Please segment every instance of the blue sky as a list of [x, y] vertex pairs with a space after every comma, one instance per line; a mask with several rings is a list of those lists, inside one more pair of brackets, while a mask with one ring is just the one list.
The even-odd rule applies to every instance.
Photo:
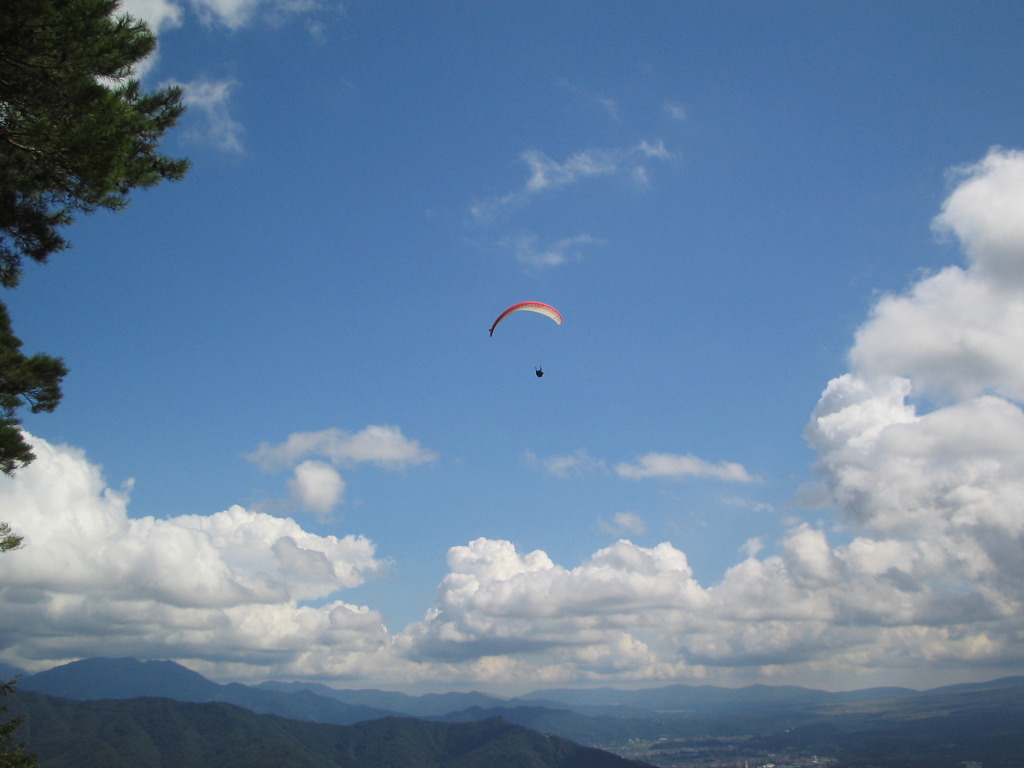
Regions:
[[[187, 180], [136, 194], [127, 212], [82, 217], [66, 232], [74, 246], [3, 295], [27, 350], [62, 355], [71, 370], [58, 411], [24, 419], [40, 458], [0, 490], [0, 508], [29, 545], [0, 559], [4, 582], [2, 659], [32, 670], [95, 654], [176, 659], [218, 680], [317, 679], [340, 686], [516, 692], [544, 686], [793, 683], [836, 689], [890, 683], [920, 687], [1022, 673], [1023, 346], [1024, 100], [1019, 3], [435, 3], [134, 0], [125, 7], [161, 32], [158, 53], [141, 68], [145, 85], [183, 84], [190, 108], [163, 148], [194, 163]], [[564, 324], [521, 312], [487, 335], [498, 312], [521, 300], [547, 301], [563, 311]]]

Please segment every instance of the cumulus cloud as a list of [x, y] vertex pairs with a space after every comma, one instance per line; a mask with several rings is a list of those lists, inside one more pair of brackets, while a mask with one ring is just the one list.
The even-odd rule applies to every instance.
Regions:
[[[410, 626], [405, 633], [406, 652], [417, 658], [461, 660], [486, 656], [548, 652], [560, 658], [560, 664], [611, 664], [620, 669], [649, 664], [652, 655], [644, 642], [629, 634], [632, 630], [650, 628], [671, 616], [698, 607], [707, 598], [695, 581], [684, 554], [667, 544], [645, 549], [623, 540], [598, 552], [577, 568], [567, 569], [556, 564], [541, 550], [521, 555], [510, 541], [479, 539], [448, 551], [449, 573], [441, 584], [438, 605], [423, 622]], [[629, 653], [609, 658], [612, 649], [629, 649]]]
[[660, 453], [647, 453], [632, 463], [621, 462], [615, 466], [615, 472], [622, 477], [634, 479], [641, 479], [661, 477], [701, 477], [733, 482], [749, 483], [755, 480], [742, 465], [734, 462], [726, 462], [712, 463], [691, 454], [684, 455]]
[[531, 683], [636, 681], [663, 682], [670, 679], [754, 680], [768, 676], [810, 682], [848, 680], [894, 667], [923, 667], [994, 670], [1021, 663], [1019, 604], [989, 586], [969, 588], [943, 570], [944, 556], [928, 541], [856, 539], [848, 545], [833, 546], [824, 531], [804, 523], [790, 530], [780, 544], [780, 554], [759, 558], [763, 543], [755, 538], [744, 545], [745, 560], [730, 569], [719, 583], [705, 588], [695, 580], [684, 553], [666, 541], [649, 549], [622, 539], [571, 569], [556, 563], [542, 550], [521, 555], [510, 541], [479, 539], [449, 551], [448, 568], [435, 609], [396, 638], [396, 650], [411, 662], [468, 666], [486, 661], [500, 671], [503, 682]]
[[417, 441], [406, 438], [397, 426], [371, 426], [352, 434], [336, 428], [312, 432], [293, 433], [281, 444], [262, 443], [246, 457], [267, 472], [291, 468], [294, 474], [288, 482], [293, 505], [316, 514], [322, 519], [326, 519], [333, 508], [342, 503], [346, 485], [336, 466], [351, 467], [361, 463], [368, 463], [391, 470], [401, 470], [407, 466], [436, 461], [436, 455], [424, 449]]
[[745, 571], [765, 576], [772, 563], [788, 589], [812, 584], [827, 601], [816, 615], [828, 620], [817, 635], [832, 648], [854, 633], [843, 627], [879, 627], [879, 640], [864, 647], [877, 656], [887, 646], [897, 657], [942, 665], [1019, 663], [1024, 653], [1016, 638], [1024, 589], [1024, 458], [1024, 416], [1018, 402], [1024, 392], [1024, 355], [1021, 334], [1024, 281], [1024, 154], [994, 149], [979, 163], [955, 171], [956, 184], [935, 222], [935, 229], [958, 238], [967, 262], [919, 279], [903, 293], [883, 296], [857, 334], [849, 354], [850, 371], [827, 384], [804, 434], [817, 453], [816, 467], [832, 502], [859, 535], [844, 546], [829, 545], [823, 534], [799, 526], [787, 536], [784, 559], [749, 560], [729, 574], [719, 590], [736, 590]]
[[[968, 263], [965, 268], [954, 266], [919, 281], [903, 294], [884, 297], [860, 331], [850, 352], [851, 372], [829, 383], [807, 429], [808, 440], [819, 452], [818, 467], [838, 503], [859, 523], [886, 532], [921, 528], [939, 536], [963, 535], [980, 544], [982, 529], [1019, 539], [1024, 526], [1018, 500], [1024, 483], [1024, 464], [1019, 453], [1024, 427], [1019, 401], [1024, 395], [1024, 283], [1016, 278], [1024, 272], [1024, 153], [993, 150], [982, 162], [959, 171], [959, 181], [936, 220], [936, 227], [954, 233], [962, 242]], [[930, 395], [939, 405], [922, 413], [914, 395]]]
[[969, 262], [966, 267], [951, 266], [914, 284], [906, 293], [886, 296], [876, 305], [868, 322], [859, 330], [850, 357], [851, 367], [859, 376], [875, 379], [906, 377], [917, 393], [951, 402], [987, 392], [1020, 401], [1024, 394], [1024, 293], [1024, 195], [1024, 153], [994, 151], [980, 163], [960, 171], [963, 180], [947, 200], [935, 222], [936, 230], [957, 236], [962, 243]]
[[25, 548], [0, 557], [0, 627], [0, 640], [6, 660], [32, 667], [38, 662], [114, 653], [180, 658], [231, 658], [250, 664], [277, 653], [285, 665], [316, 644], [346, 639], [345, 652], [380, 647], [387, 639], [379, 613], [338, 600], [337, 594], [386, 572], [390, 564], [376, 556], [374, 543], [362, 536], [320, 536], [305, 531], [292, 520], [253, 512], [238, 506], [213, 514], [131, 518], [127, 514], [130, 486], [118, 490], [107, 487], [98, 468], [80, 450], [30, 437], [37, 460], [0, 486], [0, 502], [6, 521], [27, 540]]
[[[931, 654], [949, 659], [959, 650], [974, 658], [1020, 658], [1022, 648], [1009, 640], [1020, 628], [1010, 617], [1019, 615], [1024, 583], [1024, 462], [1019, 451], [1024, 437], [1024, 416], [1018, 403], [1024, 393], [1024, 358], [1020, 322], [1024, 317], [1024, 192], [1024, 154], [996, 149], [980, 162], [957, 171], [957, 183], [936, 220], [935, 228], [957, 236], [968, 260], [965, 267], [953, 266], [921, 279], [902, 294], [883, 297], [857, 335], [849, 355], [851, 371], [829, 383], [804, 434], [818, 453], [817, 467], [836, 506], [864, 533], [839, 553], [851, 574], [876, 578], [864, 591], [884, 598], [860, 606], [860, 615], [929, 635]], [[840, 604], [852, 612], [852, 598]]]
[[289, 484], [294, 497], [302, 507], [324, 516], [342, 501], [345, 484], [339, 473], [332, 465], [321, 461], [307, 460], [298, 464], [294, 470], [294, 475]]
[[997, 283], [1010, 283], [1014, 290], [1019, 290], [1024, 282], [1024, 260], [1020, 257], [1024, 244], [1024, 201], [1020, 192], [1024, 186], [1024, 152], [994, 149], [980, 162], [954, 169], [952, 176], [959, 184], [946, 201], [934, 223], [936, 231], [954, 234], [963, 246], [972, 267], [983, 279]]
[[473, 205], [470, 210], [473, 216], [480, 221], [489, 221], [502, 212], [515, 209], [527, 204], [539, 194], [574, 185], [593, 178], [621, 176], [646, 181], [646, 163], [652, 160], [665, 161], [673, 159], [674, 154], [667, 149], [662, 141], [649, 142], [645, 140], [629, 147], [612, 149], [591, 149], [579, 152], [560, 162], [553, 159], [538, 149], [525, 150], [520, 156], [528, 170], [528, 178], [520, 188], [502, 196]]

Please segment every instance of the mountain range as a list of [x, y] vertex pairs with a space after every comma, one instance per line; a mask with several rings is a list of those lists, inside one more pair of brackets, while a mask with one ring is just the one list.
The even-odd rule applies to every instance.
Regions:
[[19, 678], [18, 693], [30, 700], [32, 693], [114, 708], [113, 700], [161, 699], [190, 704], [217, 704], [287, 719], [337, 726], [416, 719], [436, 727], [500, 722], [664, 765], [686, 765], [707, 760], [719, 748], [733, 755], [740, 744], [752, 758], [782, 754], [827, 756], [834, 763], [884, 766], [906, 765], [927, 759], [930, 766], [958, 766], [962, 761], [985, 762], [986, 767], [1024, 765], [1024, 713], [1024, 676], [922, 691], [891, 687], [836, 693], [790, 686], [755, 686], [733, 689], [704, 686], [672, 685], [636, 691], [607, 688], [584, 690], [550, 689], [504, 700], [478, 692], [412, 695], [389, 691], [338, 689], [315, 683], [270, 682], [255, 686], [218, 684], [174, 662], [127, 659], [87, 659]]
[[303, 682], [266, 682], [253, 687], [236, 683], [218, 684], [172, 661], [141, 661], [129, 658], [94, 658], [73, 662], [20, 678], [19, 688], [79, 700], [152, 696], [192, 702], [218, 701], [236, 704], [255, 711], [298, 717], [305, 707], [297, 702], [314, 703], [326, 722], [348, 723], [392, 715], [435, 717], [475, 707], [490, 709], [532, 707], [567, 709], [590, 716], [646, 717], [667, 713], [703, 713], [785, 707], [803, 707], [916, 696], [920, 692], [905, 688], [875, 688], [836, 693], [793, 686], [752, 686], [734, 689], [711, 686], [672, 685], [642, 690], [625, 690], [612, 688], [539, 690], [519, 697], [504, 699], [477, 692], [415, 695], [372, 689], [337, 689], [322, 684]]
[[255, 714], [241, 707], [220, 703], [193, 703], [146, 697], [117, 700], [74, 701], [30, 692], [17, 693], [19, 711], [27, 716], [23, 735], [41, 768], [364, 768], [638, 768], [651, 768], [643, 763], [516, 726], [498, 718], [463, 724], [429, 722], [412, 718], [380, 718], [348, 727]]

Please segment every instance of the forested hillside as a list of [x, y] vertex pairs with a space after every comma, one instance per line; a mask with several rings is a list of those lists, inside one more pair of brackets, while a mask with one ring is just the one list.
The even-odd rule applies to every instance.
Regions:
[[544, 735], [496, 718], [470, 723], [441, 723], [402, 718], [386, 718], [350, 726], [295, 721], [268, 715], [258, 715], [235, 706], [219, 703], [194, 704], [154, 698], [79, 702], [22, 691], [16, 701], [29, 717], [21, 735], [38, 755], [40, 768], [283, 768], [536, 768], [640, 768], [641, 764], [559, 738]]

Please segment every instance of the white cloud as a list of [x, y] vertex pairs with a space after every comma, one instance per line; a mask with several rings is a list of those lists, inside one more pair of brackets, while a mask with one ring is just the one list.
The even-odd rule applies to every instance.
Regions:
[[[183, 10], [180, 5], [169, 0], [123, 0], [116, 12], [117, 15], [127, 14], [133, 18], [145, 22], [151, 31], [159, 35], [182, 25]], [[158, 47], [146, 58], [136, 63], [133, 69], [132, 76], [141, 79], [156, 69], [159, 56]]]
[[585, 449], [580, 449], [571, 454], [547, 457], [539, 460], [533, 453], [526, 455], [531, 464], [540, 465], [546, 471], [561, 478], [597, 471], [602, 471], [606, 468], [604, 462], [591, 456]]
[[229, 114], [229, 103], [232, 90], [238, 85], [234, 79], [216, 80], [200, 78], [187, 83], [168, 82], [163, 85], [180, 85], [184, 90], [184, 100], [190, 111], [197, 111], [200, 117], [201, 127], [193, 129], [190, 135], [194, 138], [226, 152], [243, 152], [241, 137], [244, 128]]
[[952, 266], [917, 282], [904, 294], [886, 296], [876, 305], [868, 322], [858, 332], [850, 357], [851, 369], [867, 378], [906, 377], [912, 382], [914, 391], [949, 401], [988, 392], [1020, 401], [1024, 394], [1024, 322], [1024, 153], [993, 150], [982, 162], [959, 170], [960, 185], [952, 192], [935, 221], [935, 230], [959, 237], [968, 258], [967, 268]]
[[292, 433], [281, 445], [262, 443], [247, 457], [268, 471], [293, 465], [305, 457], [314, 455], [323, 457], [336, 465], [345, 466], [366, 462], [390, 469], [400, 469], [406, 466], [432, 462], [438, 458], [435, 454], [423, 448], [417, 441], [406, 438], [398, 427], [371, 425], [356, 433], [350, 433], [334, 428], [313, 432]]
[[669, 151], [660, 140], [652, 143], [645, 140], [631, 147], [611, 149], [589, 149], [572, 155], [562, 162], [554, 160], [541, 151], [533, 149], [524, 151], [520, 156], [528, 169], [528, 177], [522, 187], [503, 196], [479, 203], [471, 206], [471, 213], [478, 220], [488, 222], [500, 213], [524, 206], [538, 195], [553, 190], [574, 185], [593, 178], [621, 176], [646, 179], [645, 161], [653, 160], [666, 161], [673, 159], [675, 155]]
[[[631, 479], [644, 479], [662, 477], [699, 477], [745, 483], [754, 482], [758, 479], [750, 475], [742, 465], [732, 462], [713, 463], [689, 454], [685, 455], [652, 452], [639, 457], [633, 463], [621, 462], [614, 466], [614, 473], [621, 477]], [[563, 477], [598, 471], [606, 471], [607, 465], [603, 459], [593, 457], [584, 449], [580, 449], [571, 454], [548, 457], [541, 459], [529, 453], [528, 457], [532, 463], [540, 466], [553, 475]]]
[[[993, 149], [983, 161], [960, 171], [957, 184], [936, 220], [936, 228], [959, 237], [969, 263], [922, 278], [902, 294], [883, 297], [858, 333], [850, 354], [851, 372], [829, 382], [806, 430], [807, 439], [818, 452], [817, 468], [835, 504], [864, 534], [834, 553], [844, 567], [844, 584], [859, 583], [859, 590], [835, 605], [845, 616], [900, 628], [900, 639], [912, 638], [929, 660], [952, 664], [958, 651], [973, 661], [1020, 658], [1023, 650], [1015, 640], [1024, 588], [1024, 457], [1024, 413], [1017, 402], [1024, 393], [1024, 349], [1020, 327], [1024, 314], [1024, 186], [1024, 154]], [[923, 413], [911, 398], [916, 394], [931, 395], [939, 404]]]
[[[968, 538], [990, 556], [996, 556], [994, 537], [1020, 538], [1024, 524], [1017, 500], [1024, 489], [1024, 464], [1018, 452], [1024, 436], [1024, 415], [1015, 401], [1024, 397], [1024, 283], [1016, 278], [1024, 272], [1024, 154], [994, 150], [981, 162], [960, 171], [959, 181], [936, 220], [936, 227], [958, 235], [968, 258], [968, 268], [950, 267], [920, 281], [903, 294], [884, 297], [858, 334], [850, 356], [852, 372], [829, 383], [807, 429], [808, 440], [819, 452], [818, 467], [837, 503], [860, 524], [885, 532], [921, 528], [939, 537]], [[921, 414], [910, 399], [916, 392], [937, 397], [941, 406]], [[1020, 563], [1003, 561], [1019, 571]]]
[[972, 265], [986, 279], [1001, 284], [1010, 283], [1014, 290], [1019, 290], [1024, 282], [1024, 260], [1021, 255], [1024, 250], [1024, 152], [997, 149], [992, 150], [981, 162], [954, 170], [954, 178], [960, 183], [944, 204], [935, 224], [936, 231], [954, 234], [961, 242]]
[[687, 118], [687, 111], [684, 105], [673, 101], [665, 101], [662, 108], [664, 113], [672, 120], [678, 122], [684, 122]]
[[1024, 286], [1024, 165], [1024, 153], [993, 150], [982, 162], [957, 171], [959, 182], [935, 219], [935, 230], [952, 234], [962, 243], [969, 262], [966, 268], [950, 266], [912, 286], [906, 293], [883, 297], [859, 332], [850, 355], [850, 368], [860, 376], [874, 380], [905, 376], [915, 391], [949, 401], [989, 392], [1018, 400], [1024, 398]]
[[204, 24], [210, 25], [218, 23], [235, 30], [246, 26], [255, 14], [258, 7], [262, 4], [264, 0], [194, 0], [193, 8]]
[[398, 427], [373, 425], [353, 434], [336, 428], [312, 432], [293, 433], [281, 444], [262, 443], [246, 457], [266, 471], [275, 471], [292, 467], [293, 475], [289, 482], [292, 505], [314, 513], [323, 520], [327, 518], [332, 509], [342, 502], [347, 485], [335, 466], [353, 467], [361, 463], [369, 463], [391, 470], [401, 470], [408, 466], [436, 461], [436, 455], [424, 449], [417, 441], [406, 438]]
[[751, 539], [743, 547], [747, 559], [730, 569], [720, 584], [706, 588], [697, 583], [683, 553], [666, 542], [650, 549], [622, 540], [569, 570], [539, 550], [521, 555], [510, 542], [479, 539], [452, 550], [436, 608], [396, 638], [396, 648], [416, 662], [468, 666], [483, 660], [502, 659], [503, 680], [529, 682], [702, 679], [716, 669], [728, 679], [747, 680], [782, 672], [787, 680], [837, 681], [895, 666], [975, 667], [994, 670], [1021, 660], [1013, 639], [1021, 629], [1018, 605], [991, 589], [970, 589], [938, 568], [943, 559], [925, 542], [856, 540], [847, 546], [833, 546], [823, 531], [802, 523], [785, 535], [781, 554], [758, 559], [763, 543]]
[[509, 240], [506, 244], [511, 246], [518, 261], [526, 266], [539, 269], [550, 268], [563, 265], [571, 261], [579, 261], [583, 259], [582, 248], [586, 246], [603, 244], [605, 241], [586, 234], [580, 234], [572, 237], [562, 238], [546, 245], [538, 245], [537, 238], [531, 235], [522, 236]]
[[739, 551], [746, 555], [749, 558], [754, 558], [764, 547], [764, 543], [760, 537], [754, 537], [747, 540], [741, 547]]
[[978, 269], [964, 270], [957, 267], [950, 267], [919, 282], [907, 294], [888, 296], [878, 302], [869, 321], [858, 331], [856, 343], [850, 353], [851, 367], [864, 376], [875, 378], [894, 376], [908, 377], [917, 392], [946, 400], [964, 398], [987, 391], [1016, 399], [1024, 398], [1024, 360], [1017, 352], [1024, 344], [1024, 295], [1010, 292], [997, 280], [990, 280]]
[[322, 516], [327, 514], [342, 501], [345, 487], [344, 481], [333, 466], [325, 462], [313, 460], [307, 460], [298, 464], [294, 470], [294, 475], [289, 484], [294, 498], [305, 509], [313, 511]]
[[652, 143], [643, 139], [637, 147], [637, 150], [643, 157], [654, 158], [667, 161], [674, 159], [675, 155], [666, 148], [663, 141], [659, 140]]
[[408, 628], [403, 639], [407, 653], [416, 658], [459, 660], [487, 656], [542, 652], [553, 654], [560, 664], [602, 667], [608, 663], [607, 648], [629, 650], [615, 661], [616, 669], [634, 668], [651, 662], [651, 653], [643, 641], [631, 635], [631, 630], [645, 630], [699, 607], [707, 598], [695, 581], [684, 554], [667, 544], [645, 549], [623, 540], [598, 552], [580, 566], [570, 570], [557, 565], [542, 551], [520, 555], [511, 542], [479, 539], [448, 551], [449, 573], [441, 584], [438, 606], [424, 621]]
[[[744, 560], [729, 570], [720, 583], [706, 588], [697, 582], [685, 554], [668, 542], [646, 548], [622, 539], [569, 568], [539, 550], [521, 553], [511, 542], [481, 538], [451, 549], [437, 602], [424, 618], [393, 636], [378, 611], [337, 597], [389, 568], [362, 536], [316, 536], [291, 521], [234, 507], [216, 514], [134, 519], [127, 516], [128, 490], [107, 488], [98, 469], [78, 450], [33, 439], [38, 460], [0, 487], [0, 506], [27, 541], [27, 548], [0, 556], [0, 635], [5, 660], [33, 669], [84, 656], [110, 654], [177, 659], [216, 679], [262, 679], [285, 676], [381, 684], [485, 682], [527, 688], [555, 682], [623, 682], [705, 678], [714, 667], [737, 682], [784, 669], [789, 680], [858, 673], [897, 664], [993, 668], [1019, 657], [1021, 573], [1006, 569], [1021, 552], [1011, 535], [1018, 518], [950, 516], [943, 527], [922, 523], [900, 535], [876, 532], [836, 547], [820, 529], [802, 523], [786, 533], [775, 555], [758, 559], [763, 542], [747, 541]], [[640, 515], [624, 513], [614, 517], [614, 526], [641, 530]], [[989, 550], [1000, 538], [979, 535], [995, 526], [1002, 537], [1005, 551]]]
[[901, 379], [889, 380], [881, 391], [872, 391], [862, 380], [848, 374], [830, 383], [808, 428], [807, 439], [819, 451], [818, 470], [827, 481], [834, 500], [856, 523], [883, 531], [902, 531], [926, 525], [930, 531], [948, 530], [952, 526], [981, 523], [996, 525], [1017, 536], [1024, 527], [1024, 520], [1013, 501], [1024, 488], [1024, 461], [1019, 454], [1024, 434], [1024, 415], [1014, 403], [991, 396], [973, 398], [920, 416], [904, 399], [910, 385]]
[[598, 527], [603, 531], [616, 536], [635, 535], [646, 533], [646, 525], [642, 517], [635, 513], [630, 512], [616, 513], [611, 521], [599, 520]]
[[[374, 544], [363, 536], [319, 536], [303, 530], [292, 520], [256, 513], [237, 506], [214, 514], [132, 518], [127, 515], [128, 491], [106, 487], [99, 470], [79, 450], [30, 437], [37, 460], [0, 486], [0, 506], [13, 529], [25, 536], [26, 547], [0, 557], [0, 612], [5, 658], [31, 667], [39, 662], [114, 653], [180, 658], [230, 658], [252, 664], [272, 652], [288, 665], [316, 643], [343, 637], [352, 642], [345, 651], [380, 647], [386, 640], [381, 616], [367, 608], [349, 605], [335, 598], [336, 593], [357, 586], [387, 570], [389, 563], [376, 557]], [[315, 608], [303, 605], [307, 600], [325, 603]]]
[[527, 193], [536, 193], [547, 189], [565, 186], [593, 176], [611, 175], [619, 171], [619, 153], [600, 150], [590, 150], [577, 153], [561, 163], [553, 160], [539, 150], [526, 150], [521, 157], [528, 167], [530, 174], [524, 188]]
[[620, 463], [615, 466], [615, 472], [620, 476], [633, 479], [642, 479], [660, 477], [701, 477], [741, 483], [755, 482], [756, 478], [752, 477], [742, 465], [732, 462], [720, 462], [715, 464], [690, 454], [683, 455], [660, 453], [649, 453], [640, 457], [633, 463]]
[[260, 13], [272, 19], [310, 13], [319, 9], [322, 4], [316, 0], [192, 0], [191, 6], [203, 23], [209, 25], [220, 24], [232, 30], [238, 30], [250, 24]]
[[122, 0], [119, 9], [119, 13], [126, 13], [134, 18], [144, 21], [154, 33], [159, 34], [180, 26], [182, 22], [183, 12], [181, 5], [170, 0]]
[[770, 503], [756, 501], [749, 499], [738, 497], [724, 497], [719, 500], [721, 504], [733, 507], [750, 510], [756, 512], [769, 512], [773, 511], [773, 507]]
[[[319, 0], [192, 0], [187, 4], [166, 0], [122, 0], [117, 13], [126, 13], [134, 18], [144, 21], [150, 29], [159, 36], [184, 25], [186, 6], [207, 26], [221, 25], [235, 32], [249, 25], [258, 17], [266, 18], [275, 24], [282, 24], [289, 17], [304, 16], [310, 19], [308, 23], [311, 37], [316, 40], [323, 40], [323, 23], [311, 17], [325, 6]], [[143, 77], [156, 69], [158, 52], [154, 52], [136, 66], [135, 76]], [[226, 129], [230, 123], [224, 122], [224, 116], [220, 116], [220, 130]], [[230, 133], [237, 139], [239, 130], [236, 125]]]

